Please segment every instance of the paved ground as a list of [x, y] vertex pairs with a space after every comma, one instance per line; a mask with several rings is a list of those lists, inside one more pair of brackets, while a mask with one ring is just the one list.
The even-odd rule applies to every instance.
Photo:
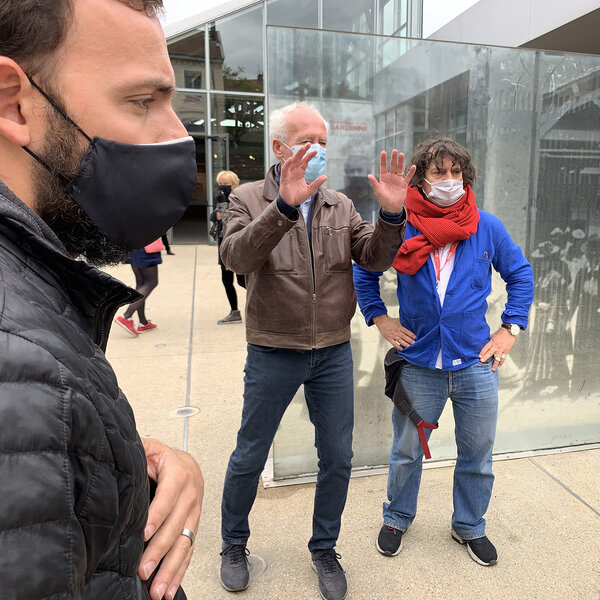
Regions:
[[[385, 497], [386, 477], [381, 475], [352, 479], [338, 547], [349, 582], [348, 599], [475, 600], [600, 600], [600, 448], [497, 462], [494, 493], [488, 515], [488, 534], [499, 550], [499, 564], [490, 568], [479, 567], [450, 536], [452, 470], [449, 466], [424, 471], [418, 516], [405, 537], [405, 549], [395, 558], [382, 557], [375, 549], [375, 539], [381, 524], [381, 504]], [[135, 339], [116, 326], [112, 331], [107, 354], [117, 373], [121, 385], [134, 407], [140, 434], [155, 436], [173, 446], [186, 449], [201, 463], [206, 483], [204, 507], [194, 558], [184, 582], [190, 600], [235, 598], [221, 587], [218, 576], [220, 541], [220, 495], [227, 461], [234, 444], [241, 412], [242, 374], [245, 353], [243, 325], [216, 326], [216, 321], [229, 311], [213, 246], [174, 246], [175, 256], [165, 256], [159, 272], [160, 284], [148, 301], [149, 316], [159, 328]], [[315, 575], [311, 569], [306, 545], [310, 532], [314, 484], [260, 489], [251, 517], [252, 537], [249, 544], [255, 567], [250, 588], [236, 596], [244, 600], [319, 599]], [[134, 283], [130, 268], [124, 265], [110, 271], [128, 284]], [[187, 406], [198, 408], [200, 412], [188, 418], [177, 416], [176, 411]]]

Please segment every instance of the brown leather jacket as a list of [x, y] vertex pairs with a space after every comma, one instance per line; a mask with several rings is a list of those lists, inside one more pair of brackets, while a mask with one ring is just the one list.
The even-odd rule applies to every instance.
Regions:
[[327, 347], [350, 340], [350, 322], [356, 310], [356, 298], [353, 282], [352, 259], [368, 270], [383, 271], [389, 268], [403, 240], [404, 225], [387, 224], [380, 217], [376, 227], [362, 219], [351, 201], [341, 193], [321, 188], [316, 195], [312, 224], [312, 261], [306, 225], [301, 213], [295, 222], [282, 214], [277, 206], [278, 186], [275, 180], [275, 167], [271, 167], [265, 180], [242, 185], [230, 194], [227, 233], [221, 245], [221, 256], [226, 266], [234, 272], [246, 275], [247, 285], [246, 316], [246, 336], [249, 343], [266, 346], [304, 350]]

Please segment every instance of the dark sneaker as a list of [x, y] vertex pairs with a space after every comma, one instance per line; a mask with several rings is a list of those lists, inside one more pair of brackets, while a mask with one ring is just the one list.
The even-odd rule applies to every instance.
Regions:
[[218, 324], [222, 324], [241, 323], [242, 321], [241, 314], [239, 310], [235, 310], [230, 312], [230, 314], [223, 318], [217, 321]]
[[250, 554], [245, 545], [236, 545], [223, 543], [223, 550], [220, 554], [222, 558], [221, 565], [220, 574], [222, 586], [227, 590], [233, 592], [245, 590], [249, 584], [249, 572], [247, 555]]
[[320, 596], [325, 600], [342, 600], [346, 597], [347, 589], [347, 584], [344, 572], [338, 560], [341, 556], [332, 549], [319, 551], [312, 552], [312, 567], [318, 576]]
[[489, 539], [485, 536], [471, 540], [463, 540], [453, 529], [451, 533], [453, 539], [457, 542], [463, 545], [466, 545], [469, 554], [474, 561], [483, 566], [491, 566], [497, 564], [497, 553], [496, 549]]
[[402, 549], [402, 537], [404, 532], [389, 526], [383, 525], [379, 533], [378, 538], [376, 543], [378, 551], [382, 554], [388, 556], [396, 556]]

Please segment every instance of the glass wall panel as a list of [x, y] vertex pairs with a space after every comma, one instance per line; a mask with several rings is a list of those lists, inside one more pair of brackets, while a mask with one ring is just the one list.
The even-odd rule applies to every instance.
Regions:
[[374, 25], [375, 5], [374, 0], [327, 0], [322, 3], [323, 7], [323, 28], [332, 30], [365, 33], [375, 33]]
[[[264, 178], [264, 98], [221, 94], [213, 94], [211, 102], [212, 126], [212, 135], [227, 140], [227, 144], [229, 156], [229, 168], [238, 174], [241, 183], [258, 180]], [[213, 157], [220, 165], [220, 156]]]
[[203, 28], [201, 31], [187, 36], [179, 40], [169, 42], [168, 51], [175, 74], [176, 86], [180, 88], [205, 89], [207, 85], [206, 78], [205, 51], [205, 33]]
[[380, 33], [387, 36], [398, 35], [402, 35], [406, 36], [408, 25], [408, 0], [380, 0]]
[[[377, 168], [379, 151], [396, 147], [410, 156], [418, 143], [432, 136], [451, 136], [468, 148], [478, 169], [474, 189], [478, 206], [500, 217], [511, 235], [532, 262], [537, 287], [528, 327], [518, 338], [506, 364], [499, 370], [499, 418], [495, 452], [502, 453], [600, 442], [600, 371], [594, 363], [600, 331], [600, 112], [600, 57], [340, 33], [268, 28], [269, 106], [271, 110], [298, 99], [298, 64], [310, 65], [310, 97], [331, 124], [327, 161], [328, 187], [346, 190], [347, 177]], [[383, 395], [383, 358], [389, 344], [357, 314], [352, 322], [355, 386], [355, 469], [386, 465], [391, 442], [391, 402]], [[274, 443], [274, 474], [277, 479], [316, 472], [314, 434], [302, 396], [299, 392], [285, 416]], [[337, 94], [330, 78], [341, 71], [339, 55], [334, 59], [320, 49], [353, 48], [362, 48], [362, 61], [367, 65], [369, 94], [350, 97]], [[429, 444], [435, 461], [455, 457], [451, 408], [447, 407]], [[493, 331], [498, 327], [506, 298], [503, 281], [494, 275], [487, 319]], [[381, 280], [382, 293], [390, 315], [398, 314], [395, 273], [390, 270]], [[374, 200], [360, 212], [367, 218], [374, 216], [377, 206]], [[358, 167], [347, 164], [350, 155]]]
[[267, 3], [267, 24], [293, 27], [314, 28], [318, 28], [318, 0], [269, 0]]
[[209, 29], [211, 89], [221, 90], [249, 92], [263, 92], [263, 84], [264, 55], [263, 48], [263, 2], [259, 5], [219, 20], [211, 24]]

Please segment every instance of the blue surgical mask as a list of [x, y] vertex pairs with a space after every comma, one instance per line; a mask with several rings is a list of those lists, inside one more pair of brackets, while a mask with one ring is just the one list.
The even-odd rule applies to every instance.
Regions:
[[[321, 175], [322, 175], [325, 169], [326, 157], [326, 149], [319, 144], [312, 144], [307, 152], [317, 151], [317, 153], [309, 162], [305, 171], [304, 177], [306, 182], [310, 184]], [[290, 147], [282, 141], [284, 145], [294, 153], [304, 145], [296, 145]]]

